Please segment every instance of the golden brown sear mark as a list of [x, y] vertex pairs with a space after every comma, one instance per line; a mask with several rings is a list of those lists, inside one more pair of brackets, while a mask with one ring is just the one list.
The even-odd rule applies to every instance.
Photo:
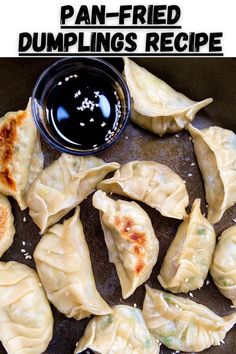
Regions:
[[146, 237], [145, 233], [140, 232], [133, 229], [135, 225], [135, 223], [133, 219], [129, 217], [125, 216], [123, 217], [116, 217], [115, 220], [115, 225], [119, 231], [122, 237], [126, 238], [129, 241], [133, 243], [133, 250], [135, 254], [137, 257], [137, 263], [134, 271], [137, 276], [140, 272], [141, 273], [145, 266], [145, 265], [142, 259], [143, 257], [143, 246], [145, 246], [146, 241]]
[[0, 241], [3, 237], [5, 232], [7, 220], [8, 218], [8, 211], [6, 207], [2, 207], [2, 209], [0, 206]]
[[0, 172], [0, 181], [14, 191], [16, 190], [16, 184], [13, 176], [10, 170], [9, 165], [12, 160], [16, 141], [17, 137], [17, 129], [23, 122], [26, 117], [26, 111], [20, 111], [16, 114], [13, 112], [11, 116], [7, 117], [7, 122], [2, 124], [0, 128], [0, 167], [1, 165]]

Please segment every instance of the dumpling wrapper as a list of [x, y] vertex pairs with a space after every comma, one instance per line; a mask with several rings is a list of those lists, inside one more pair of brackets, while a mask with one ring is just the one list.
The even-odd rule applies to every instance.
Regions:
[[[25, 111], [20, 110], [16, 112], [7, 112], [0, 120], [0, 192], [8, 196], [11, 196], [16, 199], [19, 205], [22, 210], [26, 208], [25, 199], [25, 194], [30, 182], [42, 171], [43, 163], [39, 137], [36, 127], [34, 123], [31, 111], [31, 100], [29, 100], [27, 107]], [[39, 170], [32, 171], [31, 164], [35, 165], [35, 160], [41, 161], [38, 165]]]
[[206, 198], [208, 205], [208, 220], [213, 224], [217, 223], [221, 218], [226, 210], [236, 203], [236, 136], [232, 131], [214, 126], [205, 129], [199, 130], [191, 125], [187, 128], [194, 140], [194, 148], [200, 170], [204, 181]]
[[145, 69], [126, 57], [124, 60], [125, 64], [124, 69], [124, 75], [133, 100], [133, 105], [131, 117], [132, 121], [143, 128], [148, 130], [161, 136], [166, 133], [175, 133], [180, 131], [192, 121], [199, 110], [213, 101], [213, 99], [209, 98], [199, 102], [192, 101], [184, 95], [176, 91], [163, 81]]
[[80, 208], [77, 206], [74, 216], [64, 221], [64, 224], [57, 224], [50, 228], [46, 234], [42, 237], [35, 250], [34, 254], [34, 258], [39, 276], [46, 291], [48, 298], [57, 309], [69, 318], [73, 317], [78, 320], [90, 316], [91, 314], [102, 315], [110, 313], [111, 309], [97, 291], [91, 264], [89, 251], [83, 231], [83, 227], [79, 217]]
[[196, 199], [193, 204], [190, 215], [186, 217], [179, 227], [176, 235], [169, 248], [168, 249], [163, 262], [158, 279], [162, 287], [174, 293], [183, 292], [188, 292], [202, 287], [207, 276], [211, 263], [216, 241], [216, 237], [214, 229], [208, 220], [201, 214], [200, 205], [201, 201], [200, 199]]
[[129, 354], [133, 353], [138, 354], [159, 354], [159, 345], [149, 331], [145, 323], [141, 310], [125, 305], [118, 305], [113, 308], [113, 313], [106, 316], [97, 316], [91, 320], [87, 326], [84, 334], [78, 343], [73, 354], [77, 354], [82, 352], [88, 348], [92, 350], [93, 352], [101, 354]]
[[101, 191], [97, 191], [93, 197], [93, 206], [100, 211], [100, 218], [109, 254], [109, 261], [115, 264], [122, 290], [122, 294], [123, 298], [127, 298], [132, 295], [136, 288], [145, 282], [150, 276], [153, 268], [157, 261], [159, 250], [159, 243], [154, 232], [151, 221], [148, 215], [137, 203], [120, 200], [115, 201], [108, 197]]
[[37, 133], [37, 136], [33, 152], [30, 166], [29, 170], [29, 174], [27, 188], [26, 190], [28, 190], [31, 185], [39, 175], [42, 171], [44, 166], [44, 156], [42, 151], [40, 137], [39, 133]]
[[236, 312], [227, 316], [221, 317], [216, 314], [207, 307], [190, 300], [161, 291], [146, 286], [146, 293], [143, 308], [143, 315], [148, 328], [154, 336], [158, 340], [167, 347], [173, 350], [188, 352], [199, 352], [208, 348], [211, 346], [220, 345], [226, 334], [233, 326], [236, 322]]
[[221, 293], [232, 301], [235, 308], [236, 308], [236, 225], [225, 230], [220, 237], [215, 250], [213, 259], [210, 270], [211, 275], [215, 284]]
[[113, 171], [121, 166], [116, 162], [106, 163], [101, 159], [92, 156], [82, 157], [67, 154], [63, 154], [46, 168], [41, 173], [28, 190], [26, 198], [27, 205], [29, 208], [29, 213], [35, 223], [40, 229], [42, 233], [50, 226], [57, 222], [71, 210], [85, 199], [93, 192], [96, 186], [108, 173]]
[[53, 331], [53, 317], [51, 309], [37, 274], [36, 271], [25, 265], [17, 262], [0, 262], [0, 340], [8, 354], [37, 354], [44, 353], [52, 337]]
[[14, 219], [11, 208], [10, 202], [8, 201], [7, 197], [1, 194], [0, 195], [0, 258], [4, 254], [7, 249], [12, 245], [14, 236], [15, 234]]
[[128, 197], [132, 199], [140, 201], [156, 209], [164, 216], [181, 219], [186, 215], [185, 209], [189, 202], [189, 198], [184, 181], [173, 171], [168, 167], [162, 164], [152, 161], [131, 161], [117, 170], [112, 178], [102, 181], [97, 188], [102, 190], [107, 193], [111, 192]]

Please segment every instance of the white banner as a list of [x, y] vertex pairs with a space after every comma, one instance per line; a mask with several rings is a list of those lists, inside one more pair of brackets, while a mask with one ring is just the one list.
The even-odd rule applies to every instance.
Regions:
[[[156, 2], [149, 1], [144, 4], [143, 0], [92, 1], [56, 0], [44, 0], [36, 1], [22, 0], [18, 1], [8, 0], [0, 3], [0, 57], [36, 56], [93, 55], [131, 55], [193, 56], [197, 55], [212, 56], [218, 56], [222, 55], [230, 57], [236, 56], [236, 33], [234, 15], [234, 1], [221, 2], [201, 0], [183, 0]], [[99, 9], [105, 4], [105, 12], [101, 11], [99, 16], [92, 18], [92, 5], [96, 5]], [[88, 10], [89, 20], [86, 16], [86, 11], [80, 11], [83, 4]], [[180, 12], [179, 17], [176, 10], [179, 6]], [[67, 6], [63, 12], [60, 7]], [[173, 5], [177, 7], [171, 11]]]

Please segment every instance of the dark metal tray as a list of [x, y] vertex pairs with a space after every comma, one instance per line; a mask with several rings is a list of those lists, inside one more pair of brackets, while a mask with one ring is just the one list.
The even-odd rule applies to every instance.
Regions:
[[[218, 125], [236, 131], [236, 63], [235, 59], [165, 58], [137, 58], [136, 61], [167, 82], [177, 90], [184, 93], [190, 98], [197, 100], [213, 97], [214, 102], [198, 113], [193, 124], [199, 127], [203, 127], [211, 125]], [[206, 213], [203, 182], [196, 161], [193, 150], [193, 146], [186, 131], [179, 132], [179, 137], [172, 135], [167, 135], [161, 138], [136, 126], [131, 123], [119, 141], [107, 151], [98, 155], [106, 161], [116, 161], [122, 164], [134, 159], [152, 160], [166, 164], [179, 174], [187, 183], [187, 188], [190, 198], [190, 206], [196, 197], [202, 197], [202, 211]], [[93, 269], [98, 290], [110, 305], [122, 303], [132, 305], [136, 303], [141, 309], [144, 296], [144, 286], [139, 287], [133, 296], [124, 301], [121, 296], [121, 290], [114, 266], [109, 263], [107, 250], [99, 220], [98, 211], [92, 208], [91, 196], [81, 204], [81, 217], [91, 256]], [[24, 109], [38, 75], [55, 60], [49, 59], [2, 59], [0, 61], [0, 114], [13, 110]], [[26, 242], [25, 249], [32, 255], [35, 247], [40, 238], [39, 231], [30, 218], [27, 211], [21, 212], [14, 200], [10, 198], [15, 219], [16, 233], [13, 245], [2, 257], [2, 261], [15, 260], [35, 268], [34, 261], [29, 259], [25, 260], [22, 250], [22, 241]], [[45, 354], [72, 354], [76, 343], [82, 335], [88, 319], [79, 321], [68, 319], [53, 308], [55, 322], [53, 338]], [[148, 282], [150, 286], [160, 288], [157, 278], [165, 253], [175, 234], [180, 221], [163, 217], [155, 210], [145, 205], [142, 205], [151, 218], [156, 234], [160, 242], [160, 254], [156, 265]], [[220, 315], [232, 313], [231, 302], [219, 293], [209, 276], [210, 283], [199, 290], [193, 292], [194, 300], [207, 306]], [[233, 353], [236, 346], [236, 325], [226, 337], [224, 345], [212, 347], [204, 352], [213, 354], [224, 353]], [[220, 222], [215, 227], [217, 235], [233, 224], [233, 220], [236, 216], [236, 206], [227, 211]], [[43, 143], [46, 165], [60, 155], [47, 145]], [[120, 58], [109, 59], [118, 69], [122, 70], [123, 64]], [[161, 346], [161, 353], [173, 353], [173, 351]], [[0, 344], [0, 354], [6, 354], [3, 348]], [[196, 166], [191, 166], [191, 162], [195, 162]], [[26, 222], [22, 221], [26, 216]]]

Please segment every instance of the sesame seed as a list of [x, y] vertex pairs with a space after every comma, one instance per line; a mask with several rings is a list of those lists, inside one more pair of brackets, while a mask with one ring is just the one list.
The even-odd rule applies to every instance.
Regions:
[[132, 228], [128, 227], [124, 230], [128, 231]]
[[67, 77], [66, 76], [65, 81], [68, 81], [69, 79], [69, 77]]
[[107, 126], [106, 125], [106, 123], [104, 121], [101, 125], [101, 127]]
[[209, 285], [209, 280], [207, 280], [206, 283], [206, 285]]
[[185, 280], [185, 282], [186, 284], [189, 280], [187, 277]]
[[58, 86], [62, 85], [62, 82], [60, 82], [62, 81], [58, 82]]
[[233, 222], [236, 223], [236, 218], [235, 219], [234, 217]]
[[137, 306], [137, 304], [135, 302], [134, 305], [135, 309]]
[[77, 78], [79, 76], [76, 74], [74, 74], [74, 77]]
[[23, 217], [23, 222], [26, 222], [26, 217]]
[[81, 126], [85, 126], [85, 123], [81, 122], [80, 125]]
[[189, 296], [193, 298], [193, 295], [190, 291]]
[[97, 144], [94, 144], [93, 146], [94, 148], [97, 147]]
[[26, 244], [26, 242], [24, 241], [22, 241], [22, 245], [25, 246]]
[[38, 284], [41, 288], [42, 287], [42, 283], [39, 282]]
[[25, 249], [21, 249], [21, 252], [24, 253], [27, 251]]
[[128, 140], [129, 139], [128, 136], [125, 136], [125, 139]]
[[189, 172], [188, 177], [191, 177], [193, 175], [190, 173]]
[[184, 183], [186, 184], [186, 181], [184, 179], [183, 182]]
[[92, 118], [88, 121], [93, 122], [94, 122], [94, 118]]
[[192, 164], [191, 162], [191, 166], [195, 166], [195, 165], [194, 161]]
[[235, 306], [233, 305], [231, 305], [230, 308], [235, 308]]
[[178, 139], [179, 135], [180, 134], [175, 134], [175, 138], [176, 136]]
[[219, 342], [222, 344], [225, 344], [224, 340], [223, 339]]

